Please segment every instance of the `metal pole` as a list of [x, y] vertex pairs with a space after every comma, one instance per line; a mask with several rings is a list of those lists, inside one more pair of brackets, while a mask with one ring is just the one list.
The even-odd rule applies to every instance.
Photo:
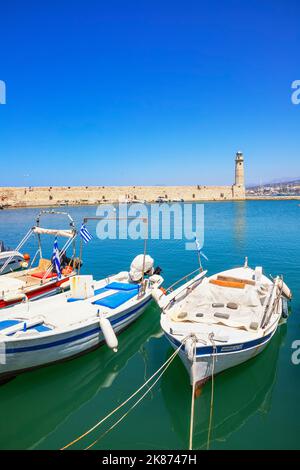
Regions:
[[201, 259], [201, 254], [199, 250], [197, 250], [198, 252], [198, 258], [199, 262], [200, 272], [204, 271], [203, 270]]
[[80, 274], [81, 263], [82, 255], [83, 245], [83, 241], [81, 237], [80, 242], [80, 246], [79, 259], [78, 274], [79, 276]]
[[147, 249], [148, 230], [148, 226], [147, 219], [143, 219], [143, 221], [145, 224], [145, 229], [144, 244], [144, 248], [143, 263], [142, 274], [141, 289], [141, 293], [143, 294], [145, 290], [144, 282], [145, 270], [145, 261]]

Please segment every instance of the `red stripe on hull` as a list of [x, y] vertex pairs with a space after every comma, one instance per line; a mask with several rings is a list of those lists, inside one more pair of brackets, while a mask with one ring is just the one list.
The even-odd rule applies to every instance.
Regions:
[[[29, 300], [33, 300], [37, 297], [44, 294], [47, 294], [56, 289], [63, 283], [69, 280], [71, 278], [69, 277], [65, 277], [60, 280], [58, 280], [54, 283], [52, 282], [48, 284], [44, 284], [43, 286], [40, 286], [33, 290], [32, 290], [26, 294]], [[3, 308], [15, 305], [22, 302], [22, 298], [17, 300], [8, 301], [0, 300], [0, 309]]]

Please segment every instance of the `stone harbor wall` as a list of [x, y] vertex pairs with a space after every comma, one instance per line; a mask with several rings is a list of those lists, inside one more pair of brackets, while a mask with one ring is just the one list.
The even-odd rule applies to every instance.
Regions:
[[158, 198], [162, 198], [167, 201], [212, 201], [241, 200], [245, 199], [245, 190], [244, 186], [232, 185], [234, 186], [109, 186], [99, 186], [95, 187], [89, 186], [71, 187], [0, 187], [0, 207], [19, 207], [42, 206], [75, 205], [93, 205], [103, 203], [132, 201], [141, 202], [155, 202]]

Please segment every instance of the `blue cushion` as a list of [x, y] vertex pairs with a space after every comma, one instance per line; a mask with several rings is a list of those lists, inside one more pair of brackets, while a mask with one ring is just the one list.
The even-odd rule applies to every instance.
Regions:
[[107, 292], [105, 287], [99, 289], [96, 289], [94, 292], [94, 296], [101, 294], [104, 292]]
[[39, 332], [49, 331], [52, 329], [42, 324], [40, 325], [39, 325], [32, 327], [34, 329], [38, 331]]
[[126, 292], [119, 292], [99, 300], [94, 301], [93, 304], [102, 306], [114, 309], [118, 307], [138, 294], [138, 289], [137, 289]]
[[[0, 330], [2, 330], [18, 324], [21, 323], [23, 323], [23, 321], [17, 320], [3, 320], [5, 321], [0, 321]], [[27, 328], [30, 329], [34, 329], [39, 332], [42, 332], [51, 330], [52, 329], [42, 324], [39, 325], [34, 326]], [[15, 334], [16, 333], [9, 333], [8, 336], [11, 336]]]
[[[107, 293], [107, 292], [106, 288], [99, 288], [101, 289], [96, 289], [94, 292], [94, 293], [93, 297], [97, 295], [101, 294], [105, 292]], [[85, 299], [69, 297], [68, 299], [67, 297], [67, 302], [69, 303], [78, 301], [83, 300], [87, 300]]]
[[105, 286], [106, 289], [111, 289], [125, 291], [130, 291], [139, 289], [139, 286], [135, 284], [124, 283], [118, 282], [113, 282]]
[[3, 320], [5, 321], [0, 321], [0, 330], [2, 330], [15, 325], [21, 322], [20, 320]]

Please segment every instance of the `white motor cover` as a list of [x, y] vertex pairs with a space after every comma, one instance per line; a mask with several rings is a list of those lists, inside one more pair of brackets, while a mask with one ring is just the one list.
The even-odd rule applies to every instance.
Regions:
[[143, 264], [144, 266], [144, 271], [145, 273], [150, 271], [151, 272], [153, 268], [154, 264], [154, 261], [151, 256], [147, 255], [145, 257], [145, 264], [144, 261], [144, 255], [142, 254], [137, 256], [136, 256], [132, 262], [130, 268], [130, 276], [132, 280], [136, 282], [140, 280], [141, 280], [143, 273]]

